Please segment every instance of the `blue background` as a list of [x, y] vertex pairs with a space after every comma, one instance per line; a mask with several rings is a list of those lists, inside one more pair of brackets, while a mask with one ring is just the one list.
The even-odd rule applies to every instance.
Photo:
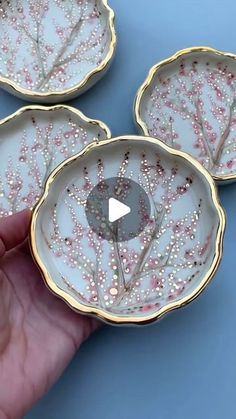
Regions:
[[[122, 328], [106, 327], [84, 345], [61, 379], [52, 390], [32, 411], [26, 418], [31, 419], [45, 418], [50, 419], [161, 419], [236, 419], [236, 276], [236, 183], [220, 189], [221, 198], [228, 215], [228, 224], [223, 262], [213, 283], [198, 300], [186, 308], [171, 314], [155, 325], [144, 328]], [[132, 117], [132, 106], [136, 91], [146, 76], [148, 69], [156, 62], [185, 47], [199, 45], [207, 45], [236, 53], [236, 31], [235, 26], [236, 5], [235, 0], [109, 0], [116, 13], [119, 43], [115, 62], [106, 77], [90, 91], [72, 103], [90, 117], [101, 119], [109, 125], [114, 136], [136, 132]], [[4, 117], [22, 106], [23, 102], [0, 91], [0, 117]]]

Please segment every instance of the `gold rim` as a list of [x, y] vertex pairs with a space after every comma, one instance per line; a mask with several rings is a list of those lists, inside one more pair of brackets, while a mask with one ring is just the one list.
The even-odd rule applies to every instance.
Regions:
[[[171, 148], [159, 140], [149, 137], [145, 138], [138, 136], [125, 136], [90, 144], [86, 147], [78, 154], [65, 161], [54, 170], [47, 180], [43, 195], [33, 211], [30, 232], [30, 243], [33, 257], [42, 274], [46, 284], [51, 291], [65, 301], [71, 308], [84, 314], [94, 315], [109, 323], [116, 324], [136, 324], [143, 325], [158, 320], [164, 315], [173, 310], [184, 306], [198, 297], [201, 292], [205, 289], [214, 276], [219, 266], [223, 252], [223, 241], [226, 223], [226, 217], [219, 200], [217, 188], [213, 179], [206, 169], [192, 157], [185, 153]], [[131, 141], [138, 141], [142, 138], [151, 144], [158, 145], [161, 149], [170, 154], [186, 160], [199, 172], [207, 182], [209, 186], [211, 194], [211, 198], [219, 218], [219, 222], [216, 236], [215, 249], [215, 254], [210, 268], [196, 289], [187, 296], [177, 301], [170, 303], [161, 309], [150, 315], [142, 316], [138, 317], [128, 316], [121, 317], [107, 312], [100, 308], [91, 307], [80, 303], [73, 297], [69, 295], [55, 284], [45, 265], [39, 254], [36, 242], [36, 228], [38, 216], [41, 208], [49, 194], [51, 185], [64, 168], [74, 162], [74, 161], [87, 155], [90, 151], [113, 143]]]
[[[194, 47], [190, 48], [187, 48], [179, 51], [170, 57], [158, 63], [151, 68], [146, 79], [139, 89], [136, 96], [134, 105], [135, 121], [141, 131], [145, 135], [149, 136], [148, 128], [141, 116], [141, 104], [143, 96], [151, 84], [158, 71], [166, 65], [172, 63], [182, 57], [191, 53], [207, 52], [216, 55], [225, 57], [231, 59], [236, 60], [236, 55], [231, 53], [219, 51], [219, 50], [209, 47]], [[236, 173], [229, 175], [224, 175], [220, 176], [211, 174], [216, 182], [221, 183], [225, 183], [236, 180]]]
[[59, 105], [48, 106], [38, 105], [30, 105], [23, 107], [19, 109], [14, 113], [7, 117], [0, 120], [0, 127], [5, 124], [19, 117], [23, 114], [30, 111], [42, 111], [51, 112], [55, 111], [62, 110], [68, 111], [79, 117], [79, 118], [87, 123], [98, 126], [106, 132], [107, 138], [111, 138], [112, 135], [110, 130], [106, 124], [99, 120], [90, 119], [90, 118], [86, 116], [79, 110], [71, 106], [59, 104]]
[[45, 100], [50, 99], [55, 100], [64, 96], [63, 100], [67, 100], [71, 96], [79, 94], [79, 91], [85, 87], [95, 76], [104, 71], [108, 68], [111, 61], [115, 53], [117, 42], [117, 38], [115, 28], [115, 14], [112, 8], [108, 4], [108, 0], [100, 0], [105, 9], [108, 11], [109, 21], [109, 28], [111, 32], [111, 41], [109, 51], [106, 57], [99, 66], [89, 72], [80, 83], [71, 88], [60, 91], [61, 92], [56, 91], [44, 92], [30, 91], [18, 85], [16, 82], [12, 81], [6, 77], [0, 76], [0, 84], [1, 84], [10, 88], [17, 94], [21, 94], [23, 96], [27, 99], [34, 99], [36, 98]]

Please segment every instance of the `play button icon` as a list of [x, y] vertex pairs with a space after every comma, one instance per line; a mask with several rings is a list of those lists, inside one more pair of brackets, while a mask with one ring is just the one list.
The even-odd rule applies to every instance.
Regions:
[[122, 242], [130, 240], [138, 236], [143, 231], [150, 219], [150, 202], [148, 196], [144, 190], [139, 184], [128, 178], [118, 177], [114, 177], [103, 180], [96, 185], [89, 194], [86, 202], [86, 206], [85, 210], [88, 223], [92, 231], [96, 233], [99, 238], [114, 242]]
[[110, 198], [109, 201], [109, 209], [108, 214], [109, 222], [113, 223], [131, 212], [131, 208], [114, 198]]

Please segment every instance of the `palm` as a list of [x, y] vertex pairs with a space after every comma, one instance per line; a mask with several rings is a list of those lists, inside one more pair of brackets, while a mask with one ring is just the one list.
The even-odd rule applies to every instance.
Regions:
[[[0, 371], [2, 386], [0, 393], [0, 417], [4, 416], [14, 418], [22, 417], [26, 410], [48, 390], [60, 375], [80, 345], [98, 326], [98, 321], [74, 313], [61, 301], [56, 298], [47, 290], [37, 269], [34, 264], [27, 245], [25, 244], [5, 253], [0, 262]], [[2, 236], [2, 224], [0, 224], [0, 241]], [[24, 213], [18, 217], [27, 217]]]

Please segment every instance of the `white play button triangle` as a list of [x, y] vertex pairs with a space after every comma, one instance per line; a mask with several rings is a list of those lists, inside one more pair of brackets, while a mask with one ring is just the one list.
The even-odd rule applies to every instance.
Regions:
[[108, 212], [109, 222], [114, 222], [118, 220], [131, 212], [131, 208], [128, 206], [117, 200], [113, 198], [110, 198], [109, 201], [109, 210]]
[[97, 236], [99, 240], [106, 240], [110, 242], [120, 243], [132, 240], [137, 237], [142, 233], [149, 222], [151, 215], [151, 208], [149, 196], [142, 187], [131, 179], [119, 176], [102, 180], [91, 190], [87, 198], [85, 212], [89, 227]]

